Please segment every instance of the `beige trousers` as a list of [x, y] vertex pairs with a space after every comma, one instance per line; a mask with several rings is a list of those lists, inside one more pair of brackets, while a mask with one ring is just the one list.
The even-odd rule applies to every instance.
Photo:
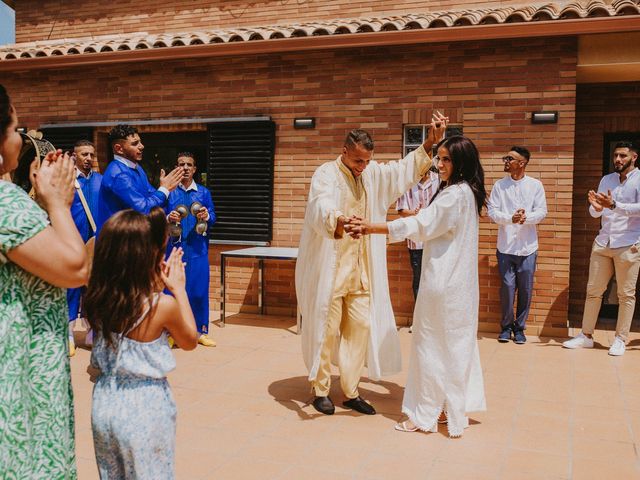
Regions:
[[333, 297], [330, 306], [317, 376], [313, 383], [315, 395], [320, 396], [328, 396], [331, 384], [331, 355], [339, 331], [341, 335], [341, 340], [338, 363], [342, 390], [348, 399], [359, 397], [358, 386], [364, 365], [368, 347], [370, 323], [370, 302], [369, 293], [361, 293], [357, 292]]
[[616, 333], [623, 341], [627, 341], [635, 307], [635, 300], [636, 284], [640, 267], [640, 253], [637, 245], [615, 248], [603, 247], [594, 242], [590, 259], [589, 272], [582, 326], [583, 333], [593, 334], [597, 321], [602, 301], [602, 297], [613, 274], [615, 273], [618, 291], [618, 297], [619, 307], [616, 328]]

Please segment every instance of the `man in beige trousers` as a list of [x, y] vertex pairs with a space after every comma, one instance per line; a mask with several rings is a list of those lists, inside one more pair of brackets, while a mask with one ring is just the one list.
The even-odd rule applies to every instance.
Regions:
[[609, 350], [609, 355], [619, 356], [624, 354], [635, 306], [635, 293], [640, 264], [640, 171], [635, 167], [638, 154], [638, 146], [626, 141], [616, 144], [613, 155], [614, 173], [602, 177], [597, 193], [589, 190], [588, 196], [590, 214], [596, 218], [601, 218], [601, 228], [593, 244], [590, 260], [589, 273], [581, 334], [563, 343], [564, 348], [592, 348], [594, 344], [592, 335], [594, 331], [602, 301], [602, 297], [614, 272], [617, 280], [619, 306], [615, 339]]
[[296, 293], [302, 317], [302, 350], [314, 394], [313, 407], [324, 415], [334, 414], [335, 407], [329, 395], [331, 387], [331, 360], [335, 351], [339, 367], [341, 388], [346, 400], [341, 404], [346, 408], [368, 415], [376, 414], [375, 408], [359, 395], [358, 385], [366, 363], [369, 379], [377, 380], [400, 371], [401, 363], [400, 346], [389, 293], [386, 254], [386, 237], [370, 236], [354, 239], [346, 234], [353, 218], [371, 218], [384, 223], [390, 205], [421, 178], [433, 163], [428, 152], [444, 135], [447, 119], [436, 111], [424, 144], [401, 160], [379, 163], [372, 160], [374, 143], [367, 131], [357, 129], [349, 132], [342, 147], [342, 153], [336, 160], [324, 163], [315, 172], [311, 181], [295, 273]]

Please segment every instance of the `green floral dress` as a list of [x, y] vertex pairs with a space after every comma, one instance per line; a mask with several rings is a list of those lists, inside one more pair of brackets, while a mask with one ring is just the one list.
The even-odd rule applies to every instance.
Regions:
[[41, 480], [76, 479], [73, 404], [67, 341], [68, 331], [65, 291], [52, 285], [25, 271], [7, 259], [6, 253], [42, 231], [48, 224], [47, 214], [18, 187], [5, 181], [0, 181], [0, 477], [5, 480]]

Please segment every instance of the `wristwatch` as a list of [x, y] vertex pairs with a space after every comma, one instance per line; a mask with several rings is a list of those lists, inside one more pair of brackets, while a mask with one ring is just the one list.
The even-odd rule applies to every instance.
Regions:
[[612, 210], [614, 210], [616, 207], [616, 201], [614, 200], [612, 200], [612, 202], [609, 208]]

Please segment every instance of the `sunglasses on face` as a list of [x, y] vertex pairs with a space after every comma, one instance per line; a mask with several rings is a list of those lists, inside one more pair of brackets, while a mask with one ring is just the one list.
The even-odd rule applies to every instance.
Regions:
[[502, 157], [502, 161], [506, 163], [509, 162], [516, 160], [516, 158], [512, 156], [508, 155]]

